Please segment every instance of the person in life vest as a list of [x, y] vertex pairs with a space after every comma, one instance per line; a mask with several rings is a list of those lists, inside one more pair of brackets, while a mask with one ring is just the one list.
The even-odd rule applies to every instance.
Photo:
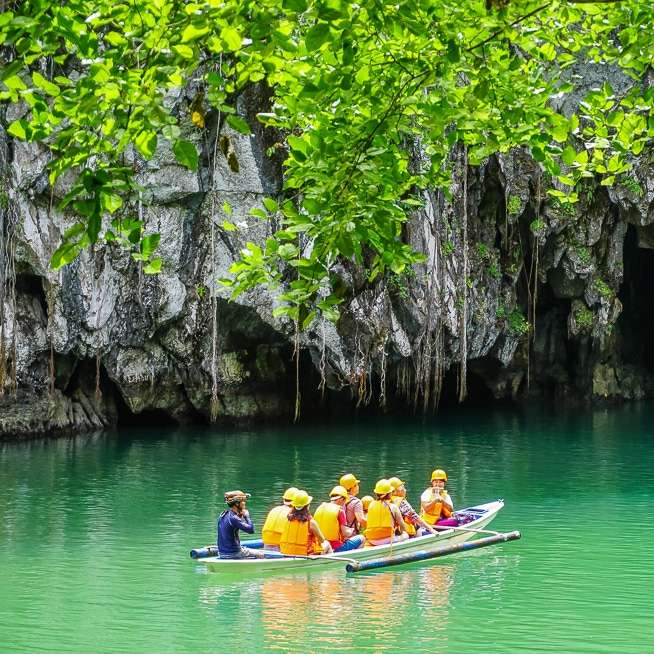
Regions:
[[343, 486], [337, 485], [330, 491], [330, 501], [319, 506], [314, 515], [316, 521], [325, 537], [330, 543], [335, 552], [352, 550], [363, 546], [365, 539], [363, 535], [353, 535], [354, 530], [346, 525], [346, 517], [344, 509], [345, 502], [348, 498], [348, 492]]
[[410, 537], [414, 537], [417, 535], [424, 535], [428, 533], [434, 533], [434, 529], [421, 518], [406, 498], [406, 491], [405, 482], [397, 477], [391, 477], [389, 481], [393, 489], [392, 501], [399, 509], [404, 521], [406, 530]]
[[367, 521], [367, 514], [370, 503], [372, 502], [374, 498], [370, 495], [366, 495], [361, 498], [364, 516]]
[[327, 541], [309, 511], [309, 506], [313, 498], [304, 490], [298, 490], [291, 502], [292, 508], [287, 517], [280, 539], [280, 552], [287, 555], [304, 556], [311, 554], [332, 553], [332, 548], [328, 540]]
[[345, 509], [347, 526], [353, 529], [355, 534], [361, 533], [366, 528], [366, 520], [361, 500], [357, 496], [359, 492], [359, 480], [353, 474], [349, 473], [342, 476], [339, 481], [339, 485], [343, 486], [348, 492], [348, 498], [345, 504]]
[[431, 487], [426, 489], [421, 496], [421, 518], [430, 525], [445, 526], [458, 526], [458, 520], [454, 517], [453, 504], [450, 495], [445, 489], [445, 485], [447, 481], [447, 475], [443, 469], [437, 469], [432, 472], [431, 479]]
[[264, 550], [279, 551], [279, 545], [282, 532], [285, 525], [288, 514], [291, 510], [291, 501], [299, 489], [290, 486], [283, 494], [283, 503], [272, 508], [267, 516], [262, 529], [262, 538], [264, 545]]
[[406, 530], [403, 518], [398, 508], [391, 500], [393, 489], [388, 479], [379, 479], [374, 488], [375, 499], [370, 504], [368, 509], [367, 526], [365, 532], [366, 540], [373, 545], [379, 545], [406, 540], [409, 536]]
[[235, 491], [228, 491], [223, 495], [228, 508], [219, 517], [217, 523], [217, 544], [220, 558], [234, 559], [251, 558], [263, 558], [264, 553], [241, 546], [238, 532], [241, 530], [249, 534], [254, 533], [254, 527], [246, 507], [246, 500], [252, 496], [248, 493], [239, 490]]

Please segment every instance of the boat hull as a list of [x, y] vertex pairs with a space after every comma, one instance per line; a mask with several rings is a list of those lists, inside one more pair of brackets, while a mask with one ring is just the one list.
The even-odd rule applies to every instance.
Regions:
[[483, 529], [492, 521], [504, 504], [502, 500], [496, 501], [457, 511], [457, 515], [467, 514], [473, 516], [473, 520], [464, 525], [461, 529], [448, 529], [433, 535], [422, 536], [391, 544], [357, 549], [325, 556], [304, 557], [288, 557], [272, 554], [274, 558], [256, 559], [222, 559], [215, 557], [197, 559], [199, 563], [204, 564], [209, 572], [242, 576], [296, 571], [342, 568], [351, 561], [364, 561], [383, 557], [410, 553], [414, 551], [429, 551], [437, 549], [446, 544], [450, 545], [467, 541], [478, 535], [473, 531], [464, 531], [470, 529]]

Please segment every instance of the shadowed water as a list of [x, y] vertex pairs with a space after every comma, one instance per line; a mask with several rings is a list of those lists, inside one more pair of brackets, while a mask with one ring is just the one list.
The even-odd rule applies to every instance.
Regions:
[[[651, 405], [573, 413], [480, 411], [442, 417], [430, 424], [386, 420], [325, 428], [313, 426], [220, 433], [209, 430], [128, 431], [91, 437], [0, 446], [0, 650], [6, 652], [205, 652], [227, 647], [244, 653], [265, 651], [404, 652], [654, 652], [654, 634], [650, 599], [654, 570], [651, 562], [654, 443], [654, 410]], [[266, 512], [289, 484], [305, 488], [315, 497], [314, 509], [344, 472], [352, 471], [362, 479], [362, 493], [369, 492], [377, 477], [396, 475], [408, 480], [409, 498], [416, 506], [433, 467], [446, 467], [450, 477], [449, 490], [458, 508], [503, 497], [507, 503], [491, 528], [522, 530], [523, 540], [440, 560], [366, 575], [347, 576], [340, 571], [240, 579], [211, 574], [187, 557], [189, 548], [212, 542], [223, 490], [241, 488], [252, 493], [251, 514], [259, 528]]]

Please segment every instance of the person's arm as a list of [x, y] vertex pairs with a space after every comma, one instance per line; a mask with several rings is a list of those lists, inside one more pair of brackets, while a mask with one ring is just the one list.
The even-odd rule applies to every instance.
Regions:
[[441, 495], [442, 505], [441, 511], [442, 515], [446, 518], [450, 518], [453, 513], [453, 504], [451, 498], [448, 493], [444, 490], [444, 494]]
[[333, 549], [330, 543], [325, 538], [321, 531], [319, 526], [315, 520], [311, 519], [310, 522], [310, 529], [314, 536], [321, 545], [324, 554], [328, 554], [332, 553]]
[[405, 519], [408, 519], [412, 524], [417, 525], [423, 528], [432, 533], [434, 532], [431, 526], [423, 520], [420, 517], [408, 501], [409, 500], [404, 499], [400, 505], [400, 510]]
[[362, 502], [360, 500], [355, 504], [354, 510], [355, 518], [360, 530], [366, 529], [367, 524], [367, 520], [363, 508]]
[[344, 542], [354, 534], [354, 529], [347, 526], [347, 521], [346, 516], [344, 511], [341, 511], [338, 515], [338, 519], [340, 530], [341, 537]]
[[399, 509], [396, 505], [391, 504], [390, 507], [391, 513], [394, 519], [395, 524], [395, 528], [401, 533], [406, 532], [406, 529], [402, 515]]
[[232, 511], [231, 521], [233, 526], [249, 534], [253, 534], [255, 530], [254, 526], [250, 518], [249, 513], [246, 509], [241, 516], [233, 512]]

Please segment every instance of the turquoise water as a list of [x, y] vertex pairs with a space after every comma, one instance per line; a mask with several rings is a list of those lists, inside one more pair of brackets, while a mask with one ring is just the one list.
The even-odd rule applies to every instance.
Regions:
[[[654, 581], [651, 547], [654, 525], [650, 511], [654, 493], [654, 407], [640, 406], [575, 413], [474, 411], [439, 418], [431, 424], [385, 420], [327, 427], [306, 426], [221, 433], [207, 429], [144, 430], [0, 446], [0, 650], [4, 652], [205, 652], [227, 647], [244, 653], [265, 651], [402, 652], [654, 652], [651, 591]], [[244, 579], [224, 579], [187, 558], [189, 548], [213, 541], [223, 491], [239, 487], [254, 494], [250, 507], [256, 525], [289, 484], [305, 488], [320, 501], [346, 470], [360, 476], [364, 494], [380, 476], [396, 475], [408, 480], [409, 498], [416, 506], [433, 467], [447, 468], [450, 492], [458, 508], [503, 497], [507, 503], [491, 528], [522, 531], [523, 540], [419, 565], [351, 577], [339, 571]]]

